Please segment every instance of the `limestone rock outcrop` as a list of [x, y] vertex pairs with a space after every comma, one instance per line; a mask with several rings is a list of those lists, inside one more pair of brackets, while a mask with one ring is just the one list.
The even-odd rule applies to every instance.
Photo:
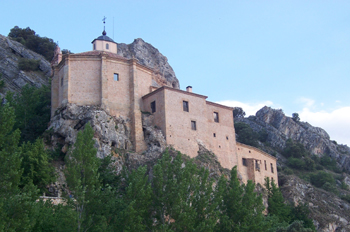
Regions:
[[270, 145], [278, 150], [284, 149], [287, 139], [289, 139], [301, 143], [313, 154], [321, 156], [321, 155], [325, 154], [337, 160], [338, 164], [345, 170], [350, 173], [350, 148], [345, 145], [338, 145], [335, 141], [331, 141], [329, 136], [326, 131], [321, 128], [313, 126], [306, 122], [296, 122], [290, 117], [285, 116], [282, 110], [278, 110], [265, 106], [256, 113], [256, 116], [250, 116], [247, 118], [240, 118], [235, 121], [241, 121], [247, 124], [256, 132], [263, 130], [266, 130], [267, 134], [267, 141]]
[[311, 219], [312, 218], [317, 231], [327, 232], [342, 231], [350, 231], [350, 204], [347, 202], [340, 199], [337, 195], [315, 187], [303, 180], [293, 175], [280, 175], [279, 180], [280, 188], [285, 199], [296, 205], [300, 203], [304, 204], [305, 202], [309, 207]]
[[103, 158], [111, 154], [111, 149], [132, 149], [132, 144], [129, 138], [130, 138], [129, 120], [121, 117], [117, 118], [109, 115], [103, 110], [96, 106], [78, 106], [74, 104], [67, 104], [57, 110], [51, 120], [48, 130], [51, 131], [53, 144], [55, 146], [59, 144], [63, 145], [62, 151], [66, 152], [69, 146], [74, 145], [78, 131], [84, 128], [85, 124], [89, 122], [95, 131], [94, 140], [95, 138], [95, 145], [98, 150], [96, 155], [100, 158]]
[[[0, 99], [6, 91], [11, 91], [16, 93], [20, 92], [21, 88], [27, 84], [38, 87], [42, 85], [47, 85], [49, 82], [49, 78], [51, 74], [51, 66], [49, 62], [42, 56], [24, 47], [21, 43], [14, 41], [7, 37], [0, 35], [0, 71], [2, 78], [5, 83], [5, 87], [0, 94]], [[39, 71], [24, 71], [19, 69], [18, 64], [20, 58], [39, 60]]]
[[157, 86], [167, 86], [178, 89], [180, 88], [179, 82], [175, 75], [175, 73], [172, 68], [169, 64], [167, 58], [159, 52], [159, 50], [154, 47], [140, 38], [134, 40], [131, 44], [118, 43], [118, 49], [117, 54], [129, 59], [134, 57], [139, 60], [140, 64], [144, 65], [151, 68], [155, 71], [155, 75], [153, 78], [154, 82], [153, 84]]

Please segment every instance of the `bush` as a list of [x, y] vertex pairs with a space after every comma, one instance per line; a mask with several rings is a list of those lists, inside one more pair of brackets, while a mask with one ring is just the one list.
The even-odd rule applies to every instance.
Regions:
[[[323, 171], [319, 171], [319, 172], [315, 174], [311, 174], [310, 177], [310, 181], [314, 186], [319, 187], [323, 187], [326, 183], [327, 182], [332, 185], [334, 186], [335, 185], [335, 181], [332, 175], [328, 173]], [[328, 184], [326, 186], [328, 189]]]
[[345, 194], [347, 195], [342, 195], [341, 198], [342, 199], [350, 203], [350, 194]]
[[258, 147], [258, 143], [257, 138], [258, 140], [258, 134], [253, 131], [251, 127], [247, 124], [242, 122], [236, 122], [238, 123], [234, 123], [235, 131], [238, 136], [237, 137], [237, 141], [242, 143], [256, 147]]
[[301, 159], [290, 157], [288, 160], [288, 166], [290, 166], [292, 168], [300, 170], [304, 170], [305, 168], [305, 162]]
[[337, 193], [338, 193], [337, 189], [335, 185], [328, 182], [327, 182], [322, 185], [322, 189], [323, 189], [330, 192]]
[[282, 153], [282, 154], [288, 158], [289, 157], [299, 158], [308, 156], [309, 154], [307, 150], [306, 149], [303, 144], [299, 143], [295, 143], [290, 139], [289, 138], [286, 142], [286, 146]]
[[336, 160], [331, 158], [331, 157], [327, 155], [323, 155], [320, 159], [320, 164], [327, 169], [333, 171], [337, 173], [341, 173], [341, 171], [339, 167], [338, 168]]
[[17, 26], [13, 27], [8, 35], [11, 38], [21, 43], [27, 48], [45, 57], [46, 60], [50, 61], [52, 60], [54, 55], [54, 51], [57, 45], [52, 39], [45, 37], [40, 37], [40, 36], [36, 34], [36, 32], [28, 27], [24, 29], [20, 28]]
[[18, 64], [19, 69], [25, 71], [34, 71], [39, 70], [40, 61], [38, 60], [22, 58], [20, 58]]
[[304, 159], [305, 165], [305, 167], [304, 165], [305, 170], [312, 171], [314, 171], [316, 167], [316, 165], [314, 161], [310, 158], [309, 157], [305, 157]]
[[293, 170], [289, 168], [285, 168], [284, 171], [284, 172], [286, 175], [290, 175], [294, 174]]

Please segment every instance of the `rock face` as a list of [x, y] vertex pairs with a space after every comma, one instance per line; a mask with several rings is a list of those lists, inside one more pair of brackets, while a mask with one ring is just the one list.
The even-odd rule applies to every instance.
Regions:
[[306, 203], [309, 207], [310, 215], [313, 220], [316, 227], [317, 231], [327, 232], [342, 231], [350, 231], [350, 204], [347, 202], [342, 200], [336, 195], [332, 193], [317, 188], [295, 176], [288, 176], [280, 175], [279, 178], [280, 188], [285, 199], [297, 205], [297, 204], [302, 203], [302, 204]]
[[[4, 36], [0, 35], [0, 72], [5, 83], [5, 88], [1, 91], [0, 98], [7, 91], [11, 91], [16, 93], [20, 91], [23, 86], [27, 84], [38, 87], [42, 85], [47, 85], [49, 82], [49, 78], [51, 74], [51, 66], [49, 62], [42, 56], [24, 47], [23, 45]], [[40, 61], [40, 71], [23, 71], [18, 68], [18, 64], [19, 58], [35, 59]]]
[[163, 55], [154, 47], [150, 44], [145, 42], [140, 38], [134, 40], [132, 44], [126, 44], [122, 43], [118, 44], [118, 54], [124, 57], [129, 59], [134, 57], [139, 60], [140, 64], [144, 65], [153, 69], [156, 73], [154, 77], [154, 85], [159, 86], [167, 86], [178, 89], [180, 88], [179, 82], [175, 75], [175, 74], [172, 68], [169, 64], [167, 58]]
[[339, 145], [335, 142], [330, 140], [330, 138], [326, 131], [321, 128], [311, 126], [308, 122], [296, 122], [291, 118], [284, 115], [283, 111], [270, 108], [265, 106], [256, 113], [256, 116], [252, 116], [245, 118], [238, 119], [235, 121], [241, 121], [250, 125], [255, 132], [258, 132], [264, 129], [266, 130], [268, 134], [267, 141], [270, 145], [278, 150], [284, 149], [287, 139], [289, 139], [301, 143], [312, 153], [320, 156], [324, 154], [328, 155], [337, 160], [339, 165], [348, 172], [350, 172], [350, 148], [345, 145]]

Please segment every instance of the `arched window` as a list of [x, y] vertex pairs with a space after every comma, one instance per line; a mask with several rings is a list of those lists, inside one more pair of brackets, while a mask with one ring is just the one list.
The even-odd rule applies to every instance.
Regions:
[[109, 44], [107, 42], [106, 47], [106, 49], [109, 49]]

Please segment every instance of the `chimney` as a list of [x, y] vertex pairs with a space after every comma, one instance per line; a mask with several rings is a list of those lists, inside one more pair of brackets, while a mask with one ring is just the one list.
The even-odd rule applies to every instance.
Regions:
[[187, 86], [186, 89], [187, 92], [192, 92], [192, 86]]

